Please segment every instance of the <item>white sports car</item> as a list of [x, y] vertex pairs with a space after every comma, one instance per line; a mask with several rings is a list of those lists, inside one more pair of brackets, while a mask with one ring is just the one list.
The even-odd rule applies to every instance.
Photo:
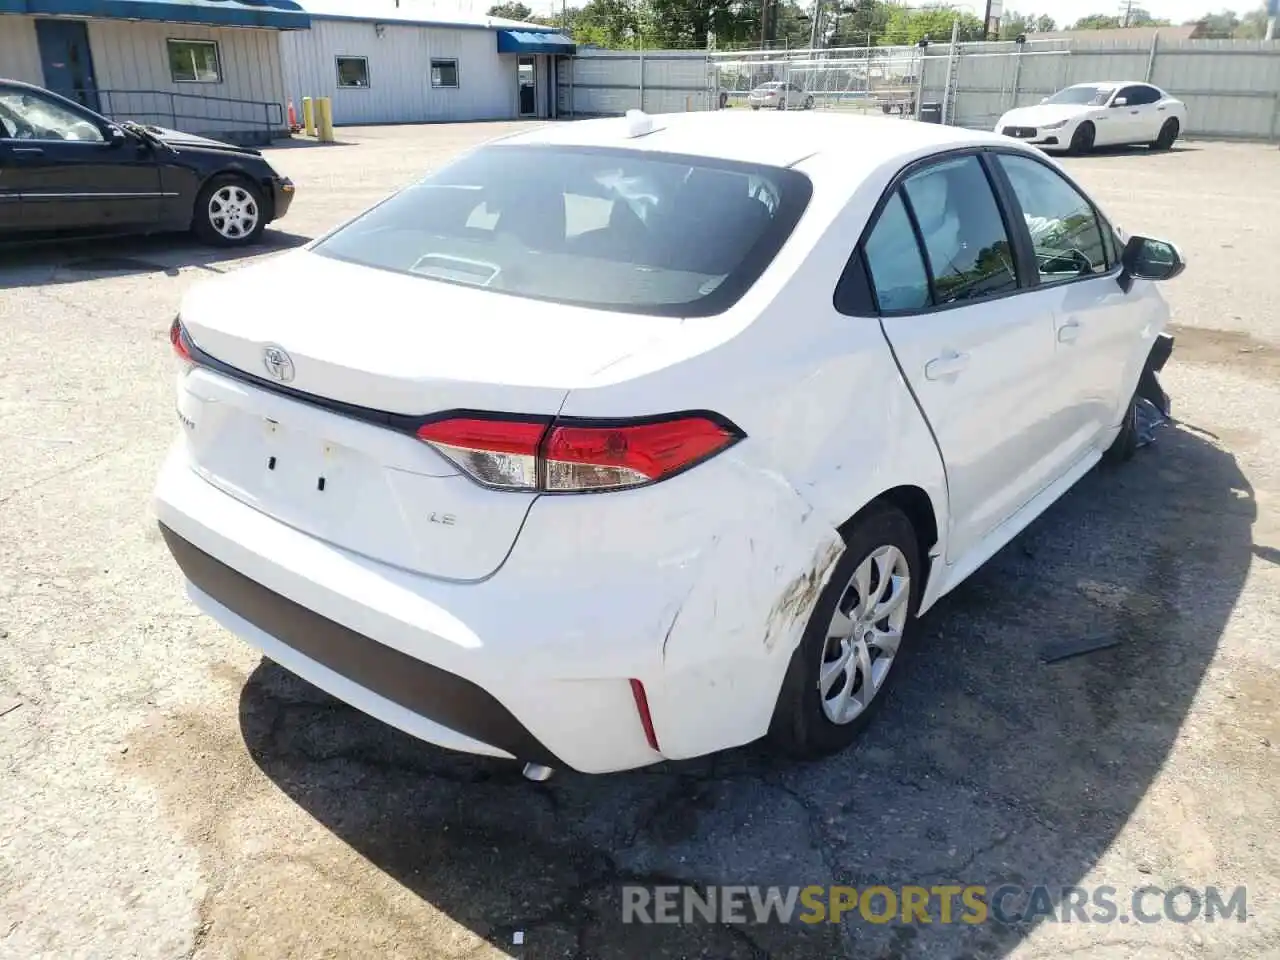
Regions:
[[[531, 779], [558, 767], [599, 774], [718, 751], [766, 736], [799, 756], [827, 755], [848, 745], [874, 714], [912, 641], [914, 622], [1102, 460], [1124, 461], [1138, 444], [1137, 395], [1169, 311], [1154, 283], [1184, 268], [1173, 244], [1137, 236], [1124, 240], [1080, 186], [1041, 152], [988, 131], [793, 111], [762, 119], [730, 111], [544, 125], [472, 151], [305, 247], [192, 288], [169, 332], [177, 359], [177, 436], [158, 480], [153, 507], [194, 604], [287, 669], [383, 721], [442, 747], [523, 761]], [[300, 307], [297, 290], [323, 291]]]
[[1037, 105], [1013, 109], [1001, 116], [995, 128], [998, 133], [1025, 141], [1047, 151], [1087, 152], [1096, 146], [1136, 145], [1147, 144], [1155, 149], [1168, 150], [1186, 127], [1186, 108], [1184, 103], [1151, 84], [1140, 82], [1104, 82], [1073, 85], [1045, 98]]

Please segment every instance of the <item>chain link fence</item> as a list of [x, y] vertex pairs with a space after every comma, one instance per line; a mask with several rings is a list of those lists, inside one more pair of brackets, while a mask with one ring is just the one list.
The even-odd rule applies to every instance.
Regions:
[[1280, 138], [1280, 48], [1272, 41], [1192, 40], [1109, 41], [1102, 30], [1097, 40], [1059, 39], [892, 46], [731, 51], [583, 51], [575, 58], [561, 58], [558, 89], [558, 117], [619, 115], [632, 108], [654, 113], [732, 109], [826, 110], [886, 115], [990, 130], [1004, 111], [1040, 102], [1042, 98], [1074, 83], [1126, 80], [1152, 82], [1188, 103], [1189, 135], [1271, 140]]
[[911, 117], [916, 115], [919, 99], [923, 53], [919, 47], [866, 47], [810, 50], [716, 53], [708, 55], [709, 76], [716, 103], [722, 108], [836, 110], [854, 112], [872, 112]]

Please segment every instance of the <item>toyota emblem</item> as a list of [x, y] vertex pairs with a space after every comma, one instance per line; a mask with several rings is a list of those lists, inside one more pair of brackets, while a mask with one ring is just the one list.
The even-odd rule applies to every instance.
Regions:
[[280, 382], [288, 382], [294, 380], [295, 370], [293, 362], [289, 355], [280, 347], [273, 345], [267, 345], [263, 351], [263, 364], [271, 378]]

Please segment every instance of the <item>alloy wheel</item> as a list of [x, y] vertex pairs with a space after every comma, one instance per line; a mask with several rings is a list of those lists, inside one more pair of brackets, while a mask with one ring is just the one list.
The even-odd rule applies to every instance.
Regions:
[[208, 206], [209, 222], [217, 233], [228, 240], [234, 241], [248, 238], [258, 225], [260, 214], [257, 201], [243, 186], [229, 184], [216, 190], [210, 198]]
[[817, 683], [824, 713], [833, 724], [849, 724], [865, 711], [884, 684], [897, 654], [909, 613], [911, 586], [908, 559], [894, 545], [883, 545], [870, 552], [856, 568], [837, 605], [828, 628]]

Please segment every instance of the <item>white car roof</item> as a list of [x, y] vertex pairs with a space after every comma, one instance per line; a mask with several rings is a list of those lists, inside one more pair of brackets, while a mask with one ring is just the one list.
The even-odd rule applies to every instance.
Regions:
[[1009, 144], [1009, 139], [993, 133], [887, 117], [799, 112], [726, 110], [652, 115], [653, 131], [635, 136], [629, 118], [609, 118], [550, 124], [500, 140], [504, 144], [547, 144], [622, 148], [643, 151], [661, 152], [786, 167], [819, 154], [840, 154], [864, 168], [933, 149], [942, 150], [972, 145]]
[[1110, 80], [1104, 81], [1081, 82], [1062, 89], [1067, 89], [1083, 87], [1114, 88], [1133, 85], [1150, 86], [1155, 87], [1156, 85], [1146, 81], [1136, 80]]

